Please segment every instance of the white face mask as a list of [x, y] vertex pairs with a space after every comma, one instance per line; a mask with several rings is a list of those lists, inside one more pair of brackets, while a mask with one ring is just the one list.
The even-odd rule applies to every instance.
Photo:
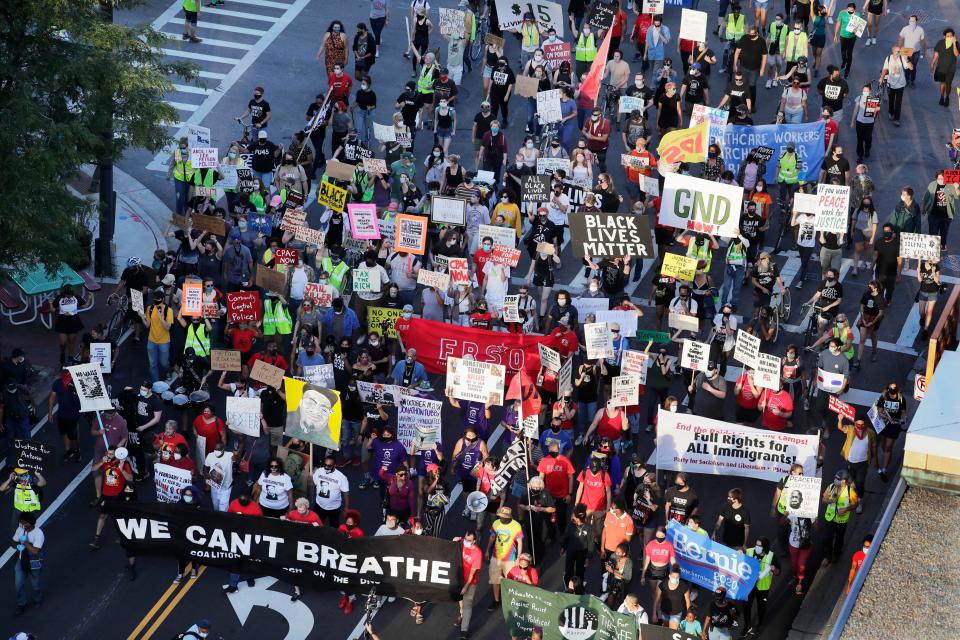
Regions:
[[756, 546], [755, 546], [754, 550], [757, 555], [761, 555], [763, 554], [763, 550], [762, 546], [758, 545]]
[[463, 544], [465, 548], [471, 548], [475, 545], [473, 541], [463, 540]]
[[670, 405], [668, 409], [669, 409], [670, 412], [676, 412], [678, 408], [677, 405]]
[[906, 203], [906, 201], [907, 203], [909, 198], [906, 194], [902, 194], [900, 198], [902, 202]]
[[645, 85], [644, 84], [643, 80], [635, 80], [635, 85], [637, 88], [641, 88]]
[[417, 535], [422, 535], [423, 531], [423, 529], [421, 528], [416, 528], [418, 529], [414, 529], [414, 534]]

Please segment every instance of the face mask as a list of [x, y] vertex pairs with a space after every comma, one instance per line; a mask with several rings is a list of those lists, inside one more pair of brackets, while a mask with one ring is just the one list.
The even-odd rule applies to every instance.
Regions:
[[763, 555], [763, 547], [760, 545], [756, 545], [754, 549], [756, 555]]
[[668, 411], [676, 413], [678, 406], [673, 404], [668, 407]]
[[643, 80], [635, 80], [635, 86], [638, 88], [643, 88], [644, 84]]
[[461, 542], [463, 542], [463, 546], [466, 548], [471, 548], [475, 545], [473, 541], [465, 540], [465, 539]]
[[679, 583], [679, 578], [670, 578], [669, 581], [670, 585], [676, 587]]
[[497, 135], [499, 132], [500, 131], [499, 127], [491, 127], [491, 132], [493, 135]]
[[549, 454], [549, 456], [553, 458], [557, 458], [559, 456], [559, 452], [557, 451], [550, 451]]
[[754, 189], [758, 192], [763, 192], [764, 188], [764, 186], [762, 185], [757, 185]]
[[[183, 501], [188, 504], [193, 502], [193, 496], [190, 494], [184, 494], [183, 497]], [[175, 455], [175, 459], [179, 459], [179, 457]]]
[[657, 536], [656, 538], [657, 542], [661, 544], [665, 541], [665, 537], [663, 536]]
[[794, 33], [799, 34], [801, 32], [801, 28], [797, 27], [794, 28]]
[[552, 141], [551, 144], [552, 147], [557, 148], [561, 145], [560, 144], [558, 141]]
[[592, 292], [597, 292], [599, 287], [595, 284], [591, 284], [588, 289]]
[[243, 221], [242, 221], [238, 223], [238, 228], [242, 231], [247, 229], [247, 223]]
[[557, 302], [559, 306], [563, 307], [567, 305], [568, 303], [567, 299], [565, 298], [559, 298]]
[[[402, 315], [405, 320], [408, 320], [412, 318], [412, 313], [410, 312], [404, 312]], [[411, 362], [412, 362], [412, 360], [408, 360]]]
[[534, 59], [539, 60], [543, 59], [543, 55], [539, 53], [535, 53], [534, 58]]
[[440, 151], [433, 151], [432, 153], [433, 157], [439, 157], [441, 153]]
[[883, 238], [886, 240], [890, 240], [892, 237], [892, 232], [888, 231], [884, 231], [883, 234]]
[[837, 347], [831, 346], [830, 349], [830, 353], [833, 355], [839, 355], [840, 351], [841, 350]]
[[600, 117], [600, 116], [595, 114], [591, 116], [591, 120], [595, 122], [599, 121]]
[[333, 28], [333, 32], [336, 33], [340, 33], [341, 29], [340, 26], [336, 26], [336, 24]]
[[245, 506], [249, 505], [251, 501], [249, 497], [247, 496], [242, 496], [238, 498], [238, 502], [243, 506]]
[[834, 285], [836, 281], [833, 279], [832, 278], [828, 278], [826, 281], [827, 284], [832, 286], [833, 285]]
[[488, 243], [484, 243], [483, 248], [484, 252], [491, 252], [492, 250], [492, 245]]
[[788, 353], [787, 355], [787, 359], [792, 361], [796, 359], [796, 353]]
[[178, 453], [174, 453], [173, 458], [175, 459], [173, 460], [178, 460], [182, 459], [182, 455]]
[[511, 523], [513, 518], [509, 517], [501, 517], [500, 519], [502, 523], [507, 525]]
[[391, 433], [384, 433], [381, 435], [381, 439], [386, 442], [389, 442], [393, 440], [393, 434]]
[[147, 397], [149, 393], [149, 391], [150, 390], [141, 388], [139, 392], [140, 397]]
[[712, 159], [716, 158], [718, 155], [719, 154], [715, 151], [709, 151], [708, 153], [708, 157]]
[[599, 471], [601, 467], [600, 461], [593, 459], [592, 459], [589, 465], [590, 470], [595, 473]]
[[356, 525], [354, 524], [346, 524], [345, 526], [347, 530], [351, 531], [356, 528]]
[[862, 94], [864, 97], [869, 96], [870, 92], [869, 90], [864, 90], [863, 89]]

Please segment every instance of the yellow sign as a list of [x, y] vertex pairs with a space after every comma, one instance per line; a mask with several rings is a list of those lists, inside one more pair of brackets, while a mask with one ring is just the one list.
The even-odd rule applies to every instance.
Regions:
[[694, 278], [698, 261], [694, 258], [672, 253], [665, 253], [661, 271], [661, 275], [672, 277], [686, 281], [692, 281]]
[[337, 186], [323, 180], [319, 185], [317, 196], [317, 200], [319, 204], [324, 205], [339, 212], [343, 212], [345, 207], [348, 193], [346, 189]]
[[709, 120], [706, 120], [695, 127], [681, 130], [670, 131], [662, 137], [657, 149], [661, 161], [670, 164], [682, 162], [704, 162], [706, 158], [709, 128]]
[[381, 334], [394, 339], [398, 337], [395, 327], [395, 319], [402, 317], [402, 310], [396, 309], [377, 307], [368, 307], [368, 324], [370, 332], [376, 330]]
[[287, 418], [284, 431], [285, 435], [332, 449], [339, 450], [340, 436], [342, 420], [342, 408], [338, 391], [318, 387], [290, 377], [284, 377], [283, 381], [286, 398]]

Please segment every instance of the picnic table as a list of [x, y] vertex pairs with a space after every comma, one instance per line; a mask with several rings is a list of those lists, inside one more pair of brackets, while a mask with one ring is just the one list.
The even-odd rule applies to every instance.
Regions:
[[6, 307], [0, 308], [0, 312], [14, 325], [22, 325], [35, 321], [39, 315], [43, 324], [50, 330], [53, 325], [52, 313], [42, 311], [46, 303], [65, 285], [82, 286], [85, 281], [76, 271], [66, 265], [62, 265], [52, 276], [41, 264], [27, 269], [9, 270], [9, 278], [17, 287], [17, 293], [24, 307], [11, 309]]

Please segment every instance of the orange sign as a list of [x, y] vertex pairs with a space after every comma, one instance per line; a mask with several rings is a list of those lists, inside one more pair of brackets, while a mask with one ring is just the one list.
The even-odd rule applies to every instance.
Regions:
[[183, 284], [182, 296], [181, 315], [186, 316], [201, 316], [203, 304], [202, 293], [202, 283], [197, 281], [188, 281]]
[[424, 216], [405, 214], [398, 214], [395, 218], [394, 250], [398, 252], [405, 252], [422, 256], [426, 250], [427, 235], [429, 219]]

